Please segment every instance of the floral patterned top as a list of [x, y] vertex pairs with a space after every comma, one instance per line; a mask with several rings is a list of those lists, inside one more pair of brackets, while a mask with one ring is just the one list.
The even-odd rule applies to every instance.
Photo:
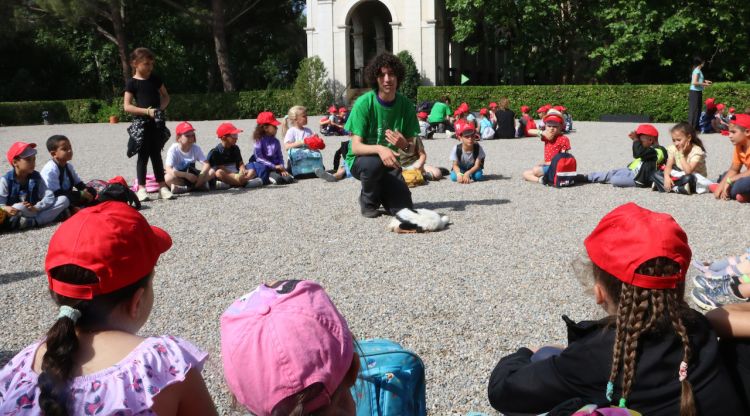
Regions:
[[[116, 365], [94, 373], [74, 378], [69, 382], [71, 401], [70, 414], [81, 415], [156, 415], [150, 409], [153, 404], [154, 396], [169, 385], [183, 381], [188, 371], [194, 367], [201, 371], [207, 354], [185, 340], [170, 336], [148, 337]], [[27, 347], [10, 360], [0, 372], [0, 416], [42, 415], [38, 403], [39, 389], [37, 385], [38, 374], [32, 369], [35, 354], [42, 340]]]

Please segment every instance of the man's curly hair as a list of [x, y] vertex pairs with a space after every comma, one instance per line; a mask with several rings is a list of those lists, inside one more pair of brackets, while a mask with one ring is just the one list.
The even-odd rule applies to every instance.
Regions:
[[375, 57], [368, 65], [365, 69], [365, 79], [368, 85], [374, 90], [378, 90], [378, 77], [380, 74], [382, 68], [387, 67], [393, 71], [397, 80], [397, 88], [401, 83], [405, 75], [405, 68], [399, 58], [388, 52], [383, 52]]

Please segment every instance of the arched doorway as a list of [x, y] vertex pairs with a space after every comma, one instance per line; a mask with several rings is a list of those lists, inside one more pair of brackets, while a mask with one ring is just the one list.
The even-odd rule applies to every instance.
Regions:
[[348, 63], [350, 88], [366, 88], [364, 77], [364, 68], [370, 60], [380, 53], [386, 51], [392, 51], [392, 30], [390, 24], [392, 17], [387, 7], [378, 0], [367, 0], [361, 2], [352, 9], [347, 20], [347, 25], [351, 28], [350, 33], [348, 57]]

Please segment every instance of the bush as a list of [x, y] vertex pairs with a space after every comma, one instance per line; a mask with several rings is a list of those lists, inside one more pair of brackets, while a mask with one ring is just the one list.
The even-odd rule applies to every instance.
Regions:
[[[254, 118], [262, 111], [272, 111], [279, 116], [283, 116], [294, 103], [292, 90], [263, 90], [206, 94], [171, 94], [171, 102], [166, 112], [169, 120], [220, 120]], [[79, 123], [108, 122], [110, 116], [114, 115], [125, 121], [131, 117], [122, 110], [122, 98], [117, 97], [111, 101], [92, 99], [49, 101], [15, 102], [0, 103], [0, 125], [25, 125], [42, 124], [42, 111], [49, 111], [49, 120], [53, 123]]]
[[297, 76], [294, 85], [293, 94], [294, 100], [297, 104], [305, 106], [310, 114], [323, 114], [328, 105], [333, 102], [333, 94], [331, 91], [327, 71], [320, 57], [314, 56], [302, 60], [300, 64]]
[[398, 53], [397, 56], [405, 67], [405, 73], [404, 80], [400, 80], [399, 89], [402, 94], [414, 102], [417, 98], [418, 88], [420, 84], [420, 75], [415, 62], [412, 56], [408, 51], [405, 50]]
[[[667, 85], [531, 85], [525, 86], [419, 87], [417, 103], [427, 100], [435, 101], [446, 93], [453, 103], [467, 102], [471, 108], [477, 110], [504, 96], [510, 98], [512, 110], [519, 114], [521, 105], [529, 105], [533, 110], [546, 103], [565, 105], [576, 120], [584, 120], [597, 121], [604, 114], [643, 114], [651, 116], [654, 122], [675, 122], [687, 119], [688, 105], [688, 84], [671, 84]], [[715, 83], [704, 91], [702, 98], [715, 97], [717, 101], [736, 107], [740, 112], [750, 105], [750, 84], [742, 83]]]

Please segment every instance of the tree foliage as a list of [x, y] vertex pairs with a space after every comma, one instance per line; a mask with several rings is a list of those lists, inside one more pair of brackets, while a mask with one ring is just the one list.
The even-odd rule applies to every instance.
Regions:
[[300, 64], [296, 80], [294, 84], [293, 95], [296, 103], [307, 107], [308, 112], [312, 114], [320, 114], [325, 113], [325, 109], [333, 101], [333, 95], [331, 91], [327, 71], [321, 59], [317, 56], [313, 56], [302, 60]]
[[397, 56], [405, 67], [405, 75], [403, 80], [399, 80], [399, 91], [413, 102], [417, 99], [417, 90], [420, 83], [420, 75], [415, 62], [412, 56], [408, 51], [405, 50], [398, 53]]

